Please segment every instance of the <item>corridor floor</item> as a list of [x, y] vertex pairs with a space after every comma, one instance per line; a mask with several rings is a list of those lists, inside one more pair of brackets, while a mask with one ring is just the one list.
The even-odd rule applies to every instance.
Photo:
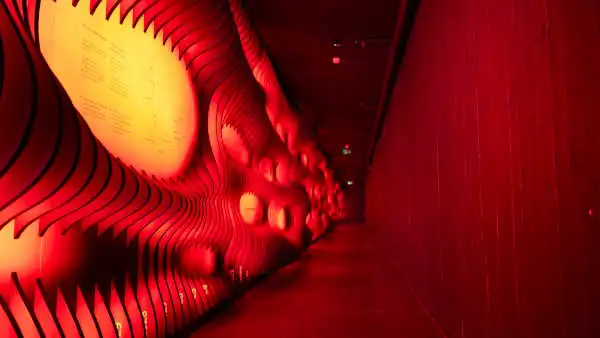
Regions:
[[335, 231], [312, 246], [300, 260], [284, 268], [257, 285], [228, 309], [216, 316], [193, 334], [191, 338], [252, 338], [256, 337], [305, 338], [404, 337], [408, 338], [425, 337], [443, 337], [432, 323], [416, 299], [386, 272], [385, 258], [378, 251], [376, 246], [365, 225], [340, 225]]

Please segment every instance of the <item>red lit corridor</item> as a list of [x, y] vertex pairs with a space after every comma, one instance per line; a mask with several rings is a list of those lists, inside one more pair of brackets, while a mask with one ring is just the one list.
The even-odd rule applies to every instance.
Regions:
[[0, 338], [260, 337], [295, 338], [423, 337], [478, 338], [600, 338], [600, 0], [0, 0]]
[[237, 302], [208, 322], [191, 336], [195, 338], [207, 337], [212, 338], [245, 337], [333, 338], [338, 337], [358, 338], [363, 337], [378, 337], [433, 338], [445, 336], [415, 296], [407, 288], [402, 286], [402, 277], [391, 267], [393, 258], [381, 252], [372, 229], [360, 224], [342, 224], [333, 232], [316, 243], [297, 261], [273, 274], [253, 288]]

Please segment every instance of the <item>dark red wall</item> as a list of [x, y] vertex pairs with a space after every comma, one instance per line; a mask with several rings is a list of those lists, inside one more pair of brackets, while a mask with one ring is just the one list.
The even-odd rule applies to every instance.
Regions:
[[357, 222], [364, 223], [365, 219], [365, 182], [362, 180], [356, 182], [351, 186], [346, 186], [344, 190], [344, 200], [345, 214], [344, 221], [349, 222]]
[[398, 78], [382, 138], [376, 151], [367, 189], [367, 224], [375, 229], [393, 261], [392, 273], [400, 274], [450, 337], [600, 337], [600, 0], [537, 0], [515, 1], [481, 0], [423, 0], [421, 4]]

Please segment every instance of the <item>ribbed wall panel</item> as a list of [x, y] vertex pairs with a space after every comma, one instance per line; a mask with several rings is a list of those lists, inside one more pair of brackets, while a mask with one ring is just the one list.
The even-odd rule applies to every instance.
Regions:
[[[140, 25], [179, 59], [191, 78], [198, 105], [198, 122], [195, 150], [188, 166], [174, 177], [157, 178], [116, 158], [98, 141], [43, 58], [39, 42], [39, 8], [42, 0], [18, 1], [0, 1], [0, 258], [15, 257], [9, 268], [0, 269], [0, 331], [1, 336], [94, 336], [113, 337], [165, 336], [187, 328], [254, 278], [270, 272], [296, 257], [315, 238], [327, 231], [321, 217], [338, 215], [337, 203], [323, 203], [340, 192], [332, 177], [323, 175], [325, 164], [314, 140], [303, 138], [299, 116], [287, 103], [268, 58], [244, 15], [241, 4], [219, 0], [198, 1], [182, 0], [73, 1], [71, 6], [87, 6], [90, 16], [119, 17], [120, 24], [135, 27]], [[245, 224], [240, 211], [240, 197], [245, 193], [252, 193], [262, 202], [263, 216], [256, 224]], [[234, 134], [237, 150], [242, 150], [246, 160], [243, 164], [228, 150], [231, 140], [222, 138], [225, 126]], [[317, 225], [306, 223], [308, 214], [319, 214]], [[300, 152], [308, 158], [307, 164], [299, 161]], [[315, 186], [325, 193], [315, 196]], [[284, 224], [275, 224], [280, 214]]]

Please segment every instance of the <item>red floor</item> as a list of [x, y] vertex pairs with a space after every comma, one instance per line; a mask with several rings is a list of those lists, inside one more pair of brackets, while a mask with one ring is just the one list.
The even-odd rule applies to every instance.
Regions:
[[301, 260], [283, 269], [255, 287], [230, 308], [210, 321], [192, 335], [192, 337], [216, 337], [230, 338], [239, 337], [320, 338], [345, 337], [443, 337], [416, 300], [409, 292], [400, 287], [400, 283], [387, 273], [385, 259], [379, 252], [367, 228], [361, 225], [345, 225], [339, 227], [331, 234], [311, 247]]

